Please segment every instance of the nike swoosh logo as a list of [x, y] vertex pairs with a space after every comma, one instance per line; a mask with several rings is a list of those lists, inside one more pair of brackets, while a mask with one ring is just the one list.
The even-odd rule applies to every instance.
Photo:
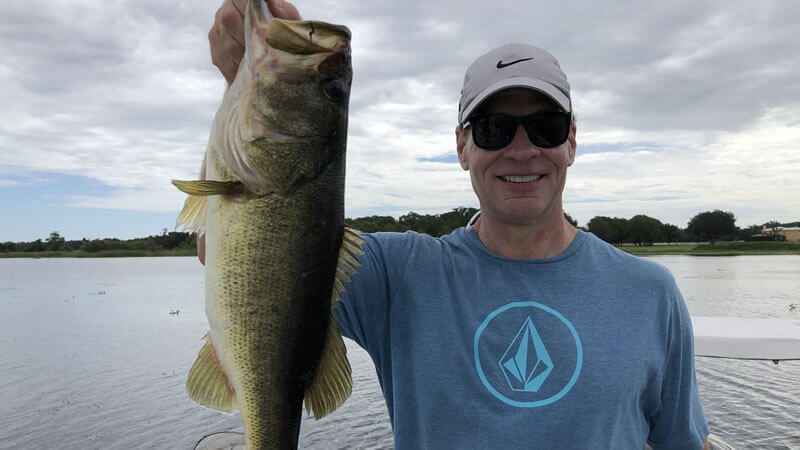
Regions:
[[532, 57], [528, 57], [530, 58], [526, 58], [520, 59], [506, 63], [503, 63], [502, 60], [498, 61], [497, 65], [495, 66], [499, 69], [504, 68], [520, 62], [531, 60], [534, 58]]

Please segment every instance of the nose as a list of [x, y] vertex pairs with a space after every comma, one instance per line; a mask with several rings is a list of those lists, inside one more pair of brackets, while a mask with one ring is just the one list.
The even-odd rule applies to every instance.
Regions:
[[531, 142], [524, 127], [520, 124], [518, 125], [512, 142], [508, 145], [504, 151], [508, 155], [519, 159], [530, 158], [541, 154], [541, 149]]

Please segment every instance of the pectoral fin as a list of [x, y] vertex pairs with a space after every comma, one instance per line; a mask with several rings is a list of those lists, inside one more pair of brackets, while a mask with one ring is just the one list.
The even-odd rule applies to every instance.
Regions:
[[[305, 392], [305, 404], [308, 411], [313, 413], [316, 419], [320, 419], [336, 409], [350, 396], [352, 389], [351, 369], [346, 354], [347, 350], [335, 319], [331, 313], [328, 332], [320, 363], [313, 382]], [[356, 230], [345, 227], [334, 284], [331, 307], [335, 306], [351, 277], [360, 265], [357, 258], [364, 253], [360, 246], [365, 242]]]
[[195, 196], [224, 195], [232, 195], [244, 193], [246, 190], [243, 183], [239, 182], [229, 182], [209, 180], [196, 180], [192, 181], [172, 180], [172, 184], [185, 193]]
[[199, 196], [189, 195], [185, 201], [184, 206], [177, 219], [176, 224], [176, 230], [183, 225], [183, 231], [197, 233], [199, 236], [205, 232], [207, 204], [207, 197], [203, 196]]
[[345, 291], [346, 285], [357, 271], [361, 264], [357, 259], [365, 253], [361, 248], [365, 241], [360, 236], [359, 231], [349, 227], [345, 227], [341, 245], [339, 253], [337, 269], [332, 296], [332, 308], [336, 306], [337, 301], [341, 300], [341, 294]]
[[190, 397], [198, 403], [209, 408], [228, 413], [233, 412], [236, 406], [236, 400], [234, 392], [218, 363], [214, 348], [212, 347], [209, 332], [203, 338], [206, 342], [198, 354], [198, 358], [190, 370], [187, 381], [187, 390]]

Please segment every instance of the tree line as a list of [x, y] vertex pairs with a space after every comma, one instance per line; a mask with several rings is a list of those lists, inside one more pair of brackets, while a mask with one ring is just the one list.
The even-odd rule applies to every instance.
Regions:
[[51, 232], [48, 238], [27, 242], [0, 242], [0, 252], [43, 252], [47, 251], [64, 252], [80, 251], [90, 253], [95, 253], [105, 251], [150, 251], [154, 252], [179, 249], [192, 250], [196, 248], [196, 239], [195, 235], [183, 232], [168, 232], [163, 228], [162, 234], [126, 240], [111, 238], [89, 240], [85, 238], [81, 240], [67, 240], [57, 231]]
[[[772, 221], [759, 225], [753, 225], [743, 228], [737, 228], [735, 216], [732, 212], [717, 210], [700, 212], [690, 220], [686, 228], [682, 228], [645, 215], [636, 215], [630, 218], [596, 216], [579, 228], [593, 233], [600, 238], [615, 245], [625, 244], [648, 245], [658, 242], [693, 242], [746, 240], [761, 233], [763, 227], [773, 230], [780, 227], [800, 226], [800, 222], [782, 223]], [[478, 209], [461, 207], [442, 214], [424, 215], [411, 212], [396, 219], [391, 216], [372, 216], [353, 219], [347, 219], [348, 225], [365, 232], [392, 231], [401, 232], [411, 230], [435, 236], [439, 236], [450, 233], [454, 229], [465, 225]], [[565, 219], [578, 228], [578, 222], [565, 212]]]
[[[685, 229], [645, 215], [636, 215], [628, 219], [616, 217], [595, 216], [580, 228], [587, 231], [612, 244], [651, 245], [656, 242], [676, 243], [681, 242], [746, 240], [761, 233], [763, 227], [774, 230], [780, 227], [800, 226], [800, 222], [782, 223], [774, 221], [742, 228], [736, 227], [734, 214], [727, 211], [715, 210], [698, 213], [690, 221]], [[196, 235], [183, 232], [168, 232], [164, 228], [161, 234], [127, 240], [111, 238], [88, 240], [66, 240], [57, 231], [51, 232], [48, 238], [27, 242], [0, 242], [0, 252], [82, 251], [90, 253], [110, 250], [131, 251], [193, 250], [196, 246]], [[345, 219], [346, 224], [364, 232], [391, 231], [395, 232], [414, 231], [438, 237], [447, 234], [464, 225], [479, 211], [475, 208], [460, 207], [441, 214], [421, 214], [410, 212], [396, 219], [392, 216], [373, 216]], [[578, 222], [565, 213], [566, 220], [578, 227]]]

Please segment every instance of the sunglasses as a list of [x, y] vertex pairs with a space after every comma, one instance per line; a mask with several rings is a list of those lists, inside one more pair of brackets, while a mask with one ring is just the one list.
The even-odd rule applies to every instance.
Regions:
[[551, 148], [559, 146], [565, 142], [569, 134], [571, 119], [571, 112], [543, 112], [521, 117], [498, 113], [472, 117], [464, 123], [464, 128], [471, 126], [473, 139], [476, 145], [485, 150], [499, 150], [509, 145], [513, 140], [519, 125], [523, 126], [531, 143], [542, 148]]

